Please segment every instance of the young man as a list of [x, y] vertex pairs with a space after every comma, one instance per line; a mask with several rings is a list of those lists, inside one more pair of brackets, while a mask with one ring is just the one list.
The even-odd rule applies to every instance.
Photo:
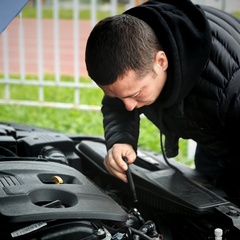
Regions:
[[178, 153], [178, 138], [192, 139], [197, 142], [195, 161], [196, 169], [207, 177], [224, 186], [228, 194], [240, 197], [240, 52], [240, 20], [228, 14], [213, 8], [205, 6], [198, 6], [187, 0], [151, 0], [141, 5], [133, 8], [120, 15], [107, 18], [99, 22], [92, 31], [87, 42], [86, 53], [86, 64], [89, 75], [105, 93], [102, 103], [103, 121], [108, 152], [104, 163], [109, 172], [126, 182], [125, 171], [128, 167], [121, 157], [126, 156], [129, 163], [133, 163], [136, 157], [137, 145], [139, 130], [139, 115], [143, 113], [151, 121], [157, 126], [165, 137], [165, 152], [168, 157], [175, 157]]

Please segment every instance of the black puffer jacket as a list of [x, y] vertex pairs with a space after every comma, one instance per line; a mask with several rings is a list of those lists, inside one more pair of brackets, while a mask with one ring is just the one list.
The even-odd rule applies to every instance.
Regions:
[[153, 29], [159, 38], [166, 53], [169, 61], [168, 76], [166, 84], [158, 100], [151, 105], [129, 112], [125, 109], [123, 103], [116, 99], [104, 97], [102, 110], [104, 117], [105, 136], [108, 149], [115, 143], [130, 143], [136, 150], [139, 131], [139, 114], [144, 113], [160, 130], [166, 136], [165, 149], [168, 157], [175, 157], [178, 153], [178, 138], [193, 139], [221, 160], [240, 165], [240, 20], [211, 7], [194, 5], [188, 0], [148, 1], [144, 4], [124, 12], [137, 17], [148, 23]]

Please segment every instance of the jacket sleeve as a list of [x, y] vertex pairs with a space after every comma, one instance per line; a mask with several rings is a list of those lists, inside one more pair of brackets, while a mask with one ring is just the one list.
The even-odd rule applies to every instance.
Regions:
[[137, 108], [132, 111], [127, 111], [123, 103], [120, 99], [114, 98], [108, 96], [104, 96], [102, 103], [103, 122], [106, 145], [107, 149], [109, 149], [116, 143], [126, 143], [132, 145], [135, 151], [137, 150], [137, 145], [139, 134], [139, 124], [140, 120]]

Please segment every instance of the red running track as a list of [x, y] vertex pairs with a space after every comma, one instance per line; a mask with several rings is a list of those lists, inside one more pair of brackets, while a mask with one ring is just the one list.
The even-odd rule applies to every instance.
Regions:
[[[73, 33], [74, 24], [72, 20], [59, 20], [59, 69], [61, 75], [65, 75], [74, 76], [74, 31]], [[23, 19], [22, 21], [24, 32], [23, 30], [24, 39], [23, 37], [24, 62], [25, 74], [32, 74], [36, 75], [38, 72], [38, 56], [37, 21], [34, 19]], [[42, 22], [42, 36], [43, 50], [42, 54], [43, 58], [43, 74], [55, 74], [54, 51], [54, 35], [53, 20], [44, 19]], [[20, 74], [20, 62], [19, 39], [19, 18], [15, 18], [7, 27], [8, 47], [8, 65], [9, 73], [14, 74]], [[88, 76], [85, 65], [85, 50], [86, 42], [91, 30], [91, 22], [89, 21], [79, 20], [79, 34], [78, 49], [79, 53], [78, 60], [78, 70], [80, 76]], [[3, 73], [4, 68], [3, 47], [3, 35], [0, 35], [0, 73]]]

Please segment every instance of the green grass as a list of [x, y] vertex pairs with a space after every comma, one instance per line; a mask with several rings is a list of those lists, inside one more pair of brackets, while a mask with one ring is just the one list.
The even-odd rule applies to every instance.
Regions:
[[240, 18], [240, 11], [236, 11], [231, 14], [238, 18]]
[[46, 107], [34, 107], [30, 106], [10, 105], [0, 105], [1, 111], [2, 112], [1, 116], [0, 121], [7, 122], [13, 122], [25, 124], [52, 129], [62, 132], [69, 133], [92, 135], [102, 136], [103, 132], [101, 114], [99, 111], [85, 111], [70, 109], [62, 109]]
[[[18, 75], [10, 75], [10, 78], [15, 80], [17, 84], [11, 84], [10, 89], [10, 95], [11, 99], [19, 100], [23, 100], [38, 101], [39, 97], [39, 86], [25, 85], [23, 83], [22, 85]], [[48, 86], [44, 86], [43, 91], [44, 97], [44, 101], [50, 102], [74, 103], [74, 91], [73, 87]], [[83, 104], [99, 106], [103, 95], [102, 89], [98, 88], [85, 88], [84, 90], [81, 88], [78, 93], [78, 96], [81, 101], [81, 104]], [[74, 78], [69, 76], [61, 76], [60, 82], [67, 82], [74, 83]], [[81, 77], [78, 82], [83, 83], [90, 84], [92, 83], [90, 79], [91, 78]], [[5, 87], [2, 83], [0, 86], [0, 98], [4, 98], [5, 91]], [[44, 77], [44, 80], [51, 82], [54, 80], [54, 76], [46, 74]], [[38, 76], [29, 75], [31, 76], [26, 76], [26, 81], [32, 80], [36, 80]], [[0, 74], [0, 78], [3, 78], [3, 74]]]

